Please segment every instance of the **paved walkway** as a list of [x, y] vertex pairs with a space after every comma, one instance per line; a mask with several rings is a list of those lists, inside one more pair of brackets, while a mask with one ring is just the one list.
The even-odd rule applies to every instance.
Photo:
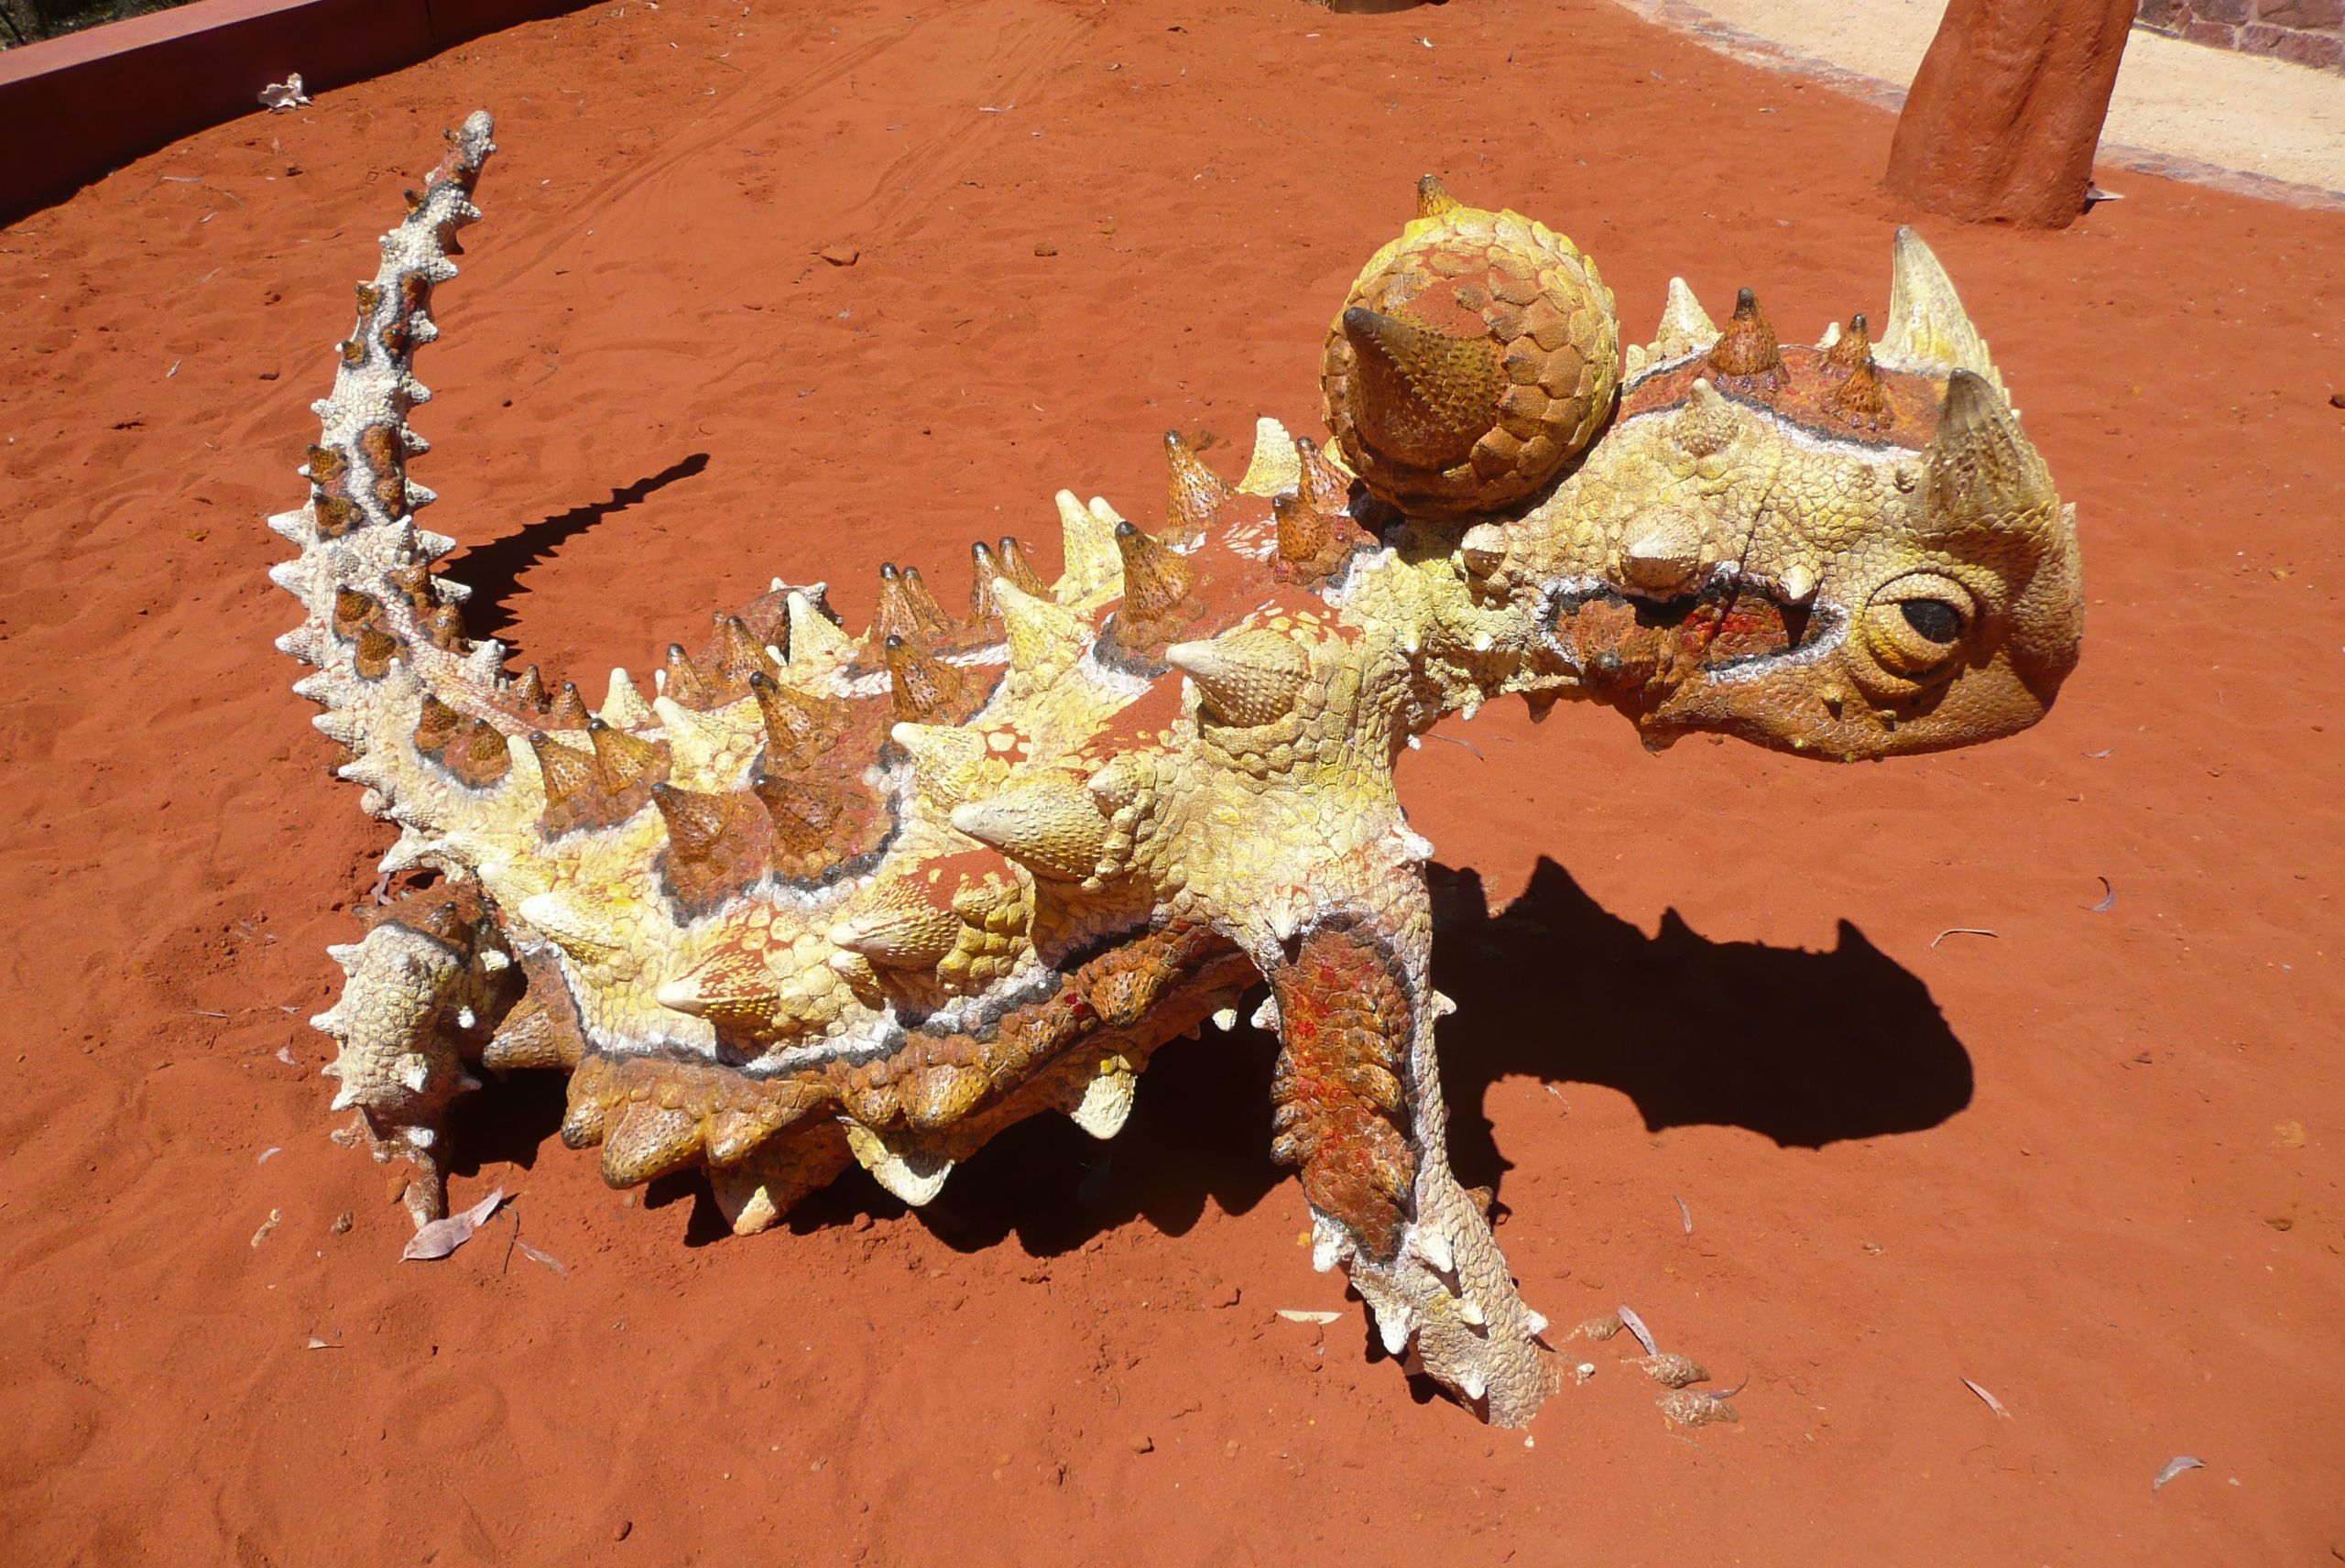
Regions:
[[[2345, 78], [2274, 60], [2185, 43], [2138, 29], [2132, 31], [2103, 135], [2102, 162], [2171, 174], [2309, 204], [2345, 205]], [[1695, 33], [1730, 54], [1819, 73], [1839, 89], [1892, 106], [1900, 103], [1944, 13], [1944, 0], [1620, 0], [1652, 19]]]

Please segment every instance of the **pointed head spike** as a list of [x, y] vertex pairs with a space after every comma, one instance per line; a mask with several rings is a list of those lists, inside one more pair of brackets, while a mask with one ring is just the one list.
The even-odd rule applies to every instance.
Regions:
[[1421, 177], [1416, 188], [1419, 218], [1437, 218], [1459, 210], [1465, 205], [1453, 197], [1437, 176], [1429, 173]]
[[1202, 460], [1177, 430], [1167, 430], [1164, 439], [1169, 472], [1167, 522], [1162, 538], [1170, 544], [1187, 545], [1202, 539], [1216, 511], [1234, 493]]
[[1125, 520], [1115, 523], [1112, 536], [1121, 561], [1125, 614], [1135, 621], [1154, 621], [1184, 600], [1194, 585], [1194, 573], [1185, 558]]
[[1781, 385], [1783, 362], [1777, 339], [1751, 289], [1739, 289], [1736, 309], [1728, 327], [1709, 351], [1707, 363], [1718, 376], [1743, 380], [1766, 378], [1771, 385]]

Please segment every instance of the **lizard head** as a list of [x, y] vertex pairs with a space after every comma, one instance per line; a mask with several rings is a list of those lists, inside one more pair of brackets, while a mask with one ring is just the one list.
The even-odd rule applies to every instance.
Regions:
[[[1453, 555], [1480, 606], [1532, 615], [1537, 628], [1511, 688], [1576, 691], [1622, 709], [1656, 749], [1691, 732], [1723, 733], [1806, 756], [1849, 760], [1947, 748], [2012, 734], [2042, 717], [2078, 653], [2082, 614], [2074, 518], [2006, 399], [1999, 376], [1938, 261], [1909, 229], [1898, 232], [1886, 328], [1876, 342], [1861, 315], [1813, 347], [1782, 344], [1749, 289], [1722, 330], [1676, 279], [1655, 343], [1630, 347], [1617, 398], [1609, 374], [1576, 383], [1554, 362], [1595, 363], [1610, 351], [1609, 298], [1589, 270], [1540, 264], [1571, 244], [1505, 213], [1492, 221], [1498, 244], [1478, 247], [1473, 210], [1440, 211], [1380, 254], [1353, 291], [1390, 308], [1347, 307], [1330, 336], [1326, 385], [1331, 430], [1368, 489]], [[1533, 274], [1543, 291], [1526, 308], [1557, 347], [1510, 341], [1501, 320], [1477, 342], [1466, 310], [1445, 337], [1412, 321], [1509, 291], [1508, 267]]]
[[2079, 653], [2082, 609], [2074, 517], [2005, 397], [1997, 372], [1938, 261], [1909, 229], [1898, 233], [1888, 323], [1876, 346], [1861, 315], [1813, 348], [1781, 346], [1748, 289], [1721, 332], [1676, 283], [1660, 342], [1634, 351], [1619, 419], [1575, 487], [1631, 522], [1580, 537], [1599, 540], [1599, 558], [1582, 562], [1592, 585], [1556, 596], [1554, 639], [1594, 692], [1630, 712], [1656, 747], [1690, 732], [1723, 733], [1805, 755], [1846, 760], [1943, 749], [2010, 735], [2041, 719]]

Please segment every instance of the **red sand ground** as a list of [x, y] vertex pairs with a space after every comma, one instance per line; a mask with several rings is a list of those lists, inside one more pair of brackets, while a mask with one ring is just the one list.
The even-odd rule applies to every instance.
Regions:
[[[1266, 1161], [1267, 1043], [1254, 1035], [1166, 1051], [1115, 1145], [1035, 1125], [990, 1149], [918, 1219], [855, 1177], [777, 1236], [725, 1242], [692, 1183], [621, 1197], [552, 1138], [559, 1096], [519, 1082], [476, 1105], [456, 1198], [514, 1188], [518, 1228], [566, 1277], [509, 1247], [510, 1217], [444, 1264], [407, 1264], [382, 1171], [327, 1142], [317, 1011], [379, 847], [268, 644], [294, 612], [263, 577], [355, 279], [444, 124], [492, 104], [504, 146], [427, 366], [434, 525], [469, 540], [492, 631], [590, 686], [783, 572], [829, 576], [856, 618], [887, 557], [956, 581], [967, 539], [1016, 528], [1055, 555], [1048, 495], [1065, 485], [1154, 517], [1161, 430], [1314, 420], [1318, 340], [1355, 266], [1405, 217], [1418, 172], [1564, 225], [1598, 256], [1639, 338], [1679, 271], [1718, 309], [1750, 281], [1786, 332], [1883, 304], [1893, 206], [1876, 188], [1892, 125], [1881, 113], [1724, 61], [1602, 5], [1494, 1], [1348, 18], [1279, 0], [1159, 8], [1033, 0], [803, 15], [676, 0], [529, 26], [396, 76], [191, 138], [0, 236], [0, 626], [13, 1061], [0, 1118], [0, 1532], [17, 1563], [2306, 1563], [2345, 1539], [2345, 1098], [2338, 1089], [2340, 580], [2342, 221], [2130, 176], [2125, 201], [2055, 236], [1931, 226], [2084, 525], [2092, 614], [2085, 661], [2046, 724], [1984, 751], [1846, 771], [1700, 742], [1652, 758], [1609, 715], [1496, 711], [1409, 761], [1404, 794], [1449, 867], [1445, 1056], [1467, 1180], [1500, 1179], [1504, 1243], [1532, 1300], [1565, 1325], [1623, 1301], [1745, 1391], [1741, 1426], [1674, 1434], [1611, 1345], [1523, 1437], [1489, 1432], [1377, 1361], [1356, 1303], [1322, 1333], [1273, 1312], [1345, 1305], [1301, 1249], [1302, 1198]], [[2184, 1452], [2208, 1462], [2154, 1495], [2151, 1476]]]

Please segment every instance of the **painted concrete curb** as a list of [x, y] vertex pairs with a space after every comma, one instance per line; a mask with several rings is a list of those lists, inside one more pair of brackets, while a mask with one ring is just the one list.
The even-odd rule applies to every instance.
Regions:
[[299, 71], [311, 92], [379, 75], [473, 38], [519, 23], [579, 8], [584, 0], [202, 0], [189, 5], [0, 52], [0, 126], [6, 127], [10, 156], [0, 161], [0, 223], [12, 222], [124, 164], [194, 131], [262, 109], [256, 96], [262, 86]]

